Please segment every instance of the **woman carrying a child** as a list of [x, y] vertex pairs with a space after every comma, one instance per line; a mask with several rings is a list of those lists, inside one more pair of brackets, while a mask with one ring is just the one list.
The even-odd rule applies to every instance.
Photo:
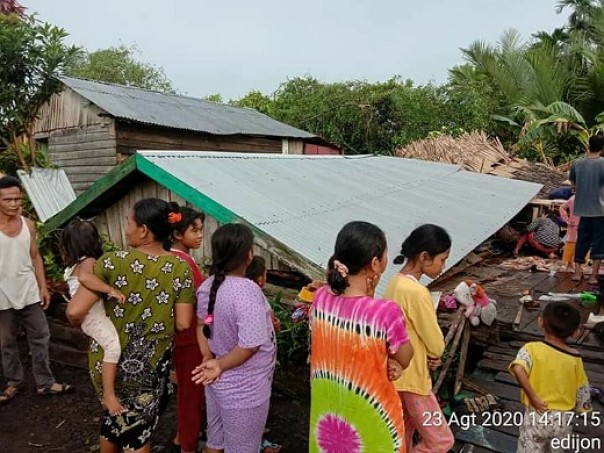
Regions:
[[[94, 274], [102, 281], [118, 290], [125, 295], [125, 304], [105, 300], [105, 309], [118, 333], [122, 350], [117, 368], [116, 395], [125, 410], [115, 415], [105, 411], [101, 424], [100, 453], [123, 451], [150, 452], [150, 438], [167, 403], [171, 388], [169, 377], [171, 355], [174, 331], [187, 329], [193, 320], [194, 306], [194, 293], [190, 267], [187, 263], [176, 257], [163, 247], [163, 241], [169, 238], [180, 218], [178, 205], [157, 199], [145, 199], [137, 202], [127, 217], [126, 237], [131, 250], [106, 253], [98, 259], [94, 267]], [[81, 286], [68, 306], [67, 315], [73, 323], [80, 324], [99, 296]], [[95, 341], [91, 343], [90, 368], [95, 389], [101, 395], [101, 360], [104, 353]]]

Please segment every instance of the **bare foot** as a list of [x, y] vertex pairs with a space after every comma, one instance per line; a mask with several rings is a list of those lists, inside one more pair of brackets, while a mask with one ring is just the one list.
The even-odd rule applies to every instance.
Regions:
[[593, 275], [592, 275], [588, 281], [588, 284], [593, 285], [597, 285], [598, 283], [597, 276]]
[[582, 272], [580, 271], [576, 271], [571, 278], [572, 281], [581, 281], [583, 277]]
[[114, 416], [119, 415], [127, 411], [126, 409], [120, 402], [115, 395], [111, 395], [107, 396], [104, 395], [102, 400], [103, 404], [111, 415]]

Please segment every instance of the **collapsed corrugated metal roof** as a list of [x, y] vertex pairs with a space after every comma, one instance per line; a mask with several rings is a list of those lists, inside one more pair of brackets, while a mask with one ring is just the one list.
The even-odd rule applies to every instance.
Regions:
[[30, 173], [20, 170], [16, 171], [27, 193], [39, 219], [43, 222], [58, 213], [76, 199], [75, 193], [65, 173], [62, 169], [41, 168], [32, 168]]
[[60, 79], [65, 85], [115, 118], [164, 127], [194, 131], [217, 135], [243, 135], [323, 140], [312, 134], [280, 122], [249, 108], [241, 108], [202, 100], [186, 96], [156, 92], [120, 85], [65, 77]]
[[[139, 152], [141, 157], [163, 173], [172, 175], [188, 187], [214, 201], [323, 269], [333, 251], [337, 231], [351, 220], [364, 220], [377, 224], [385, 231], [389, 245], [389, 262], [397, 255], [401, 243], [414, 228], [424, 223], [434, 223], [445, 227], [454, 239], [448, 267], [455, 264], [519, 212], [540, 189], [541, 185], [464, 171], [458, 166], [385, 156], [344, 157], [338, 156], [310, 157], [298, 156], [171, 152]], [[154, 174], [154, 169], [138, 165], [144, 173], [163, 183], [160, 173]], [[389, 265], [381, 285], [396, 271], [396, 266]]]
[[[316, 275], [326, 264], [333, 250], [337, 233], [344, 224], [353, 220], [365, 220], [375, 223], [385, 231], [389, 245], [389, 261], [394, 258], [402, 241], [416, 227], [424, 223], [436, 223], [446, 228], [454, 240], [448, 267], [455, 264], [519, 212], [540, 189], [541, 185], [465, 171], [458, 166], [393, 157], [375, 156], [351, 157], [335, 156], [300, 156], [172, 151], [138, 153], [115, 170], [124, 179], [137, 172], [144, 174], [222, 222], [243, 220], [254, 226], [261, 236], [272, 240], [271, 248], [276, 244], [310, 265], [298, 266], [299, 270]], [[84, 193], [71, 205], [50, 221], [57, 227], [77, 214], [93, 215], [114, 201], [105, 193], [120, 182], [112, 172]], [[389, 265], [382, 284], [396, 271], [396, 266]], [[125, 193], [122, 186], [115, 196]]]

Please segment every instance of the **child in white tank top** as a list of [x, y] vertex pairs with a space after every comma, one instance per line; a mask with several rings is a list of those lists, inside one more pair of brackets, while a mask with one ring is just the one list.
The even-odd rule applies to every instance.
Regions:
[[[103, 282], [94, 275], [93, 270], [96, 260], [103, 253], [100, 235], [94, 224], [84, 220], [76, 219], [66, 226], [62, 235], [62, 252], [64, 261], [67, 267], [63, 276], [68, 285], [71, 297], [75, 294], [81, 285], [93, 292], [104, 294], [109, 298], [113, 298], [124, 304], [125, 296], [117, 290]], [[117, 415], [126, 411], [119, 401], [115, 393], [115, 380], [117, 372], [117, 366], [121, 353], [119, 337], [114, 325], [106, 315], [103, 300], [99, 299], [92, 307], [85, 318], [81, 326], [82, 330], [103, 348], [104, 353], [102, 365], [103, 404], [112, 415]]]

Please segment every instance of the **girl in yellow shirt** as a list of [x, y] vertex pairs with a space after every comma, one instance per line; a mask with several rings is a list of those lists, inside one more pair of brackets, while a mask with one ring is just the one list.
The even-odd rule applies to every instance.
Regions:
[[[394, 264], [402, 264], [402, 269], [388, 283], [384, 297], [398, 303], [405, 315], [409, 337], [415, 352], [410, 364], [395, 385], [403, 406], [404, 420], [407, 451], [414, 453], [446, 453], [453, 447], [454, 438], [431, 387], [430, 370], [440, 366], [440, 360], [445, 348], [443, 335], [438, 323], [437, 317], [430, 293], [419, 281], [424, 274], [434, 280], [443, 270], [451, 248], [451, 238], [444, 228], [430, 224], [425, 224], [415, 229], [402, 244], [400, 255], [395, 258]], [[412, 446], [412, 441], [415, 430], [419, 433], [421, 439], [417, 445]]]

